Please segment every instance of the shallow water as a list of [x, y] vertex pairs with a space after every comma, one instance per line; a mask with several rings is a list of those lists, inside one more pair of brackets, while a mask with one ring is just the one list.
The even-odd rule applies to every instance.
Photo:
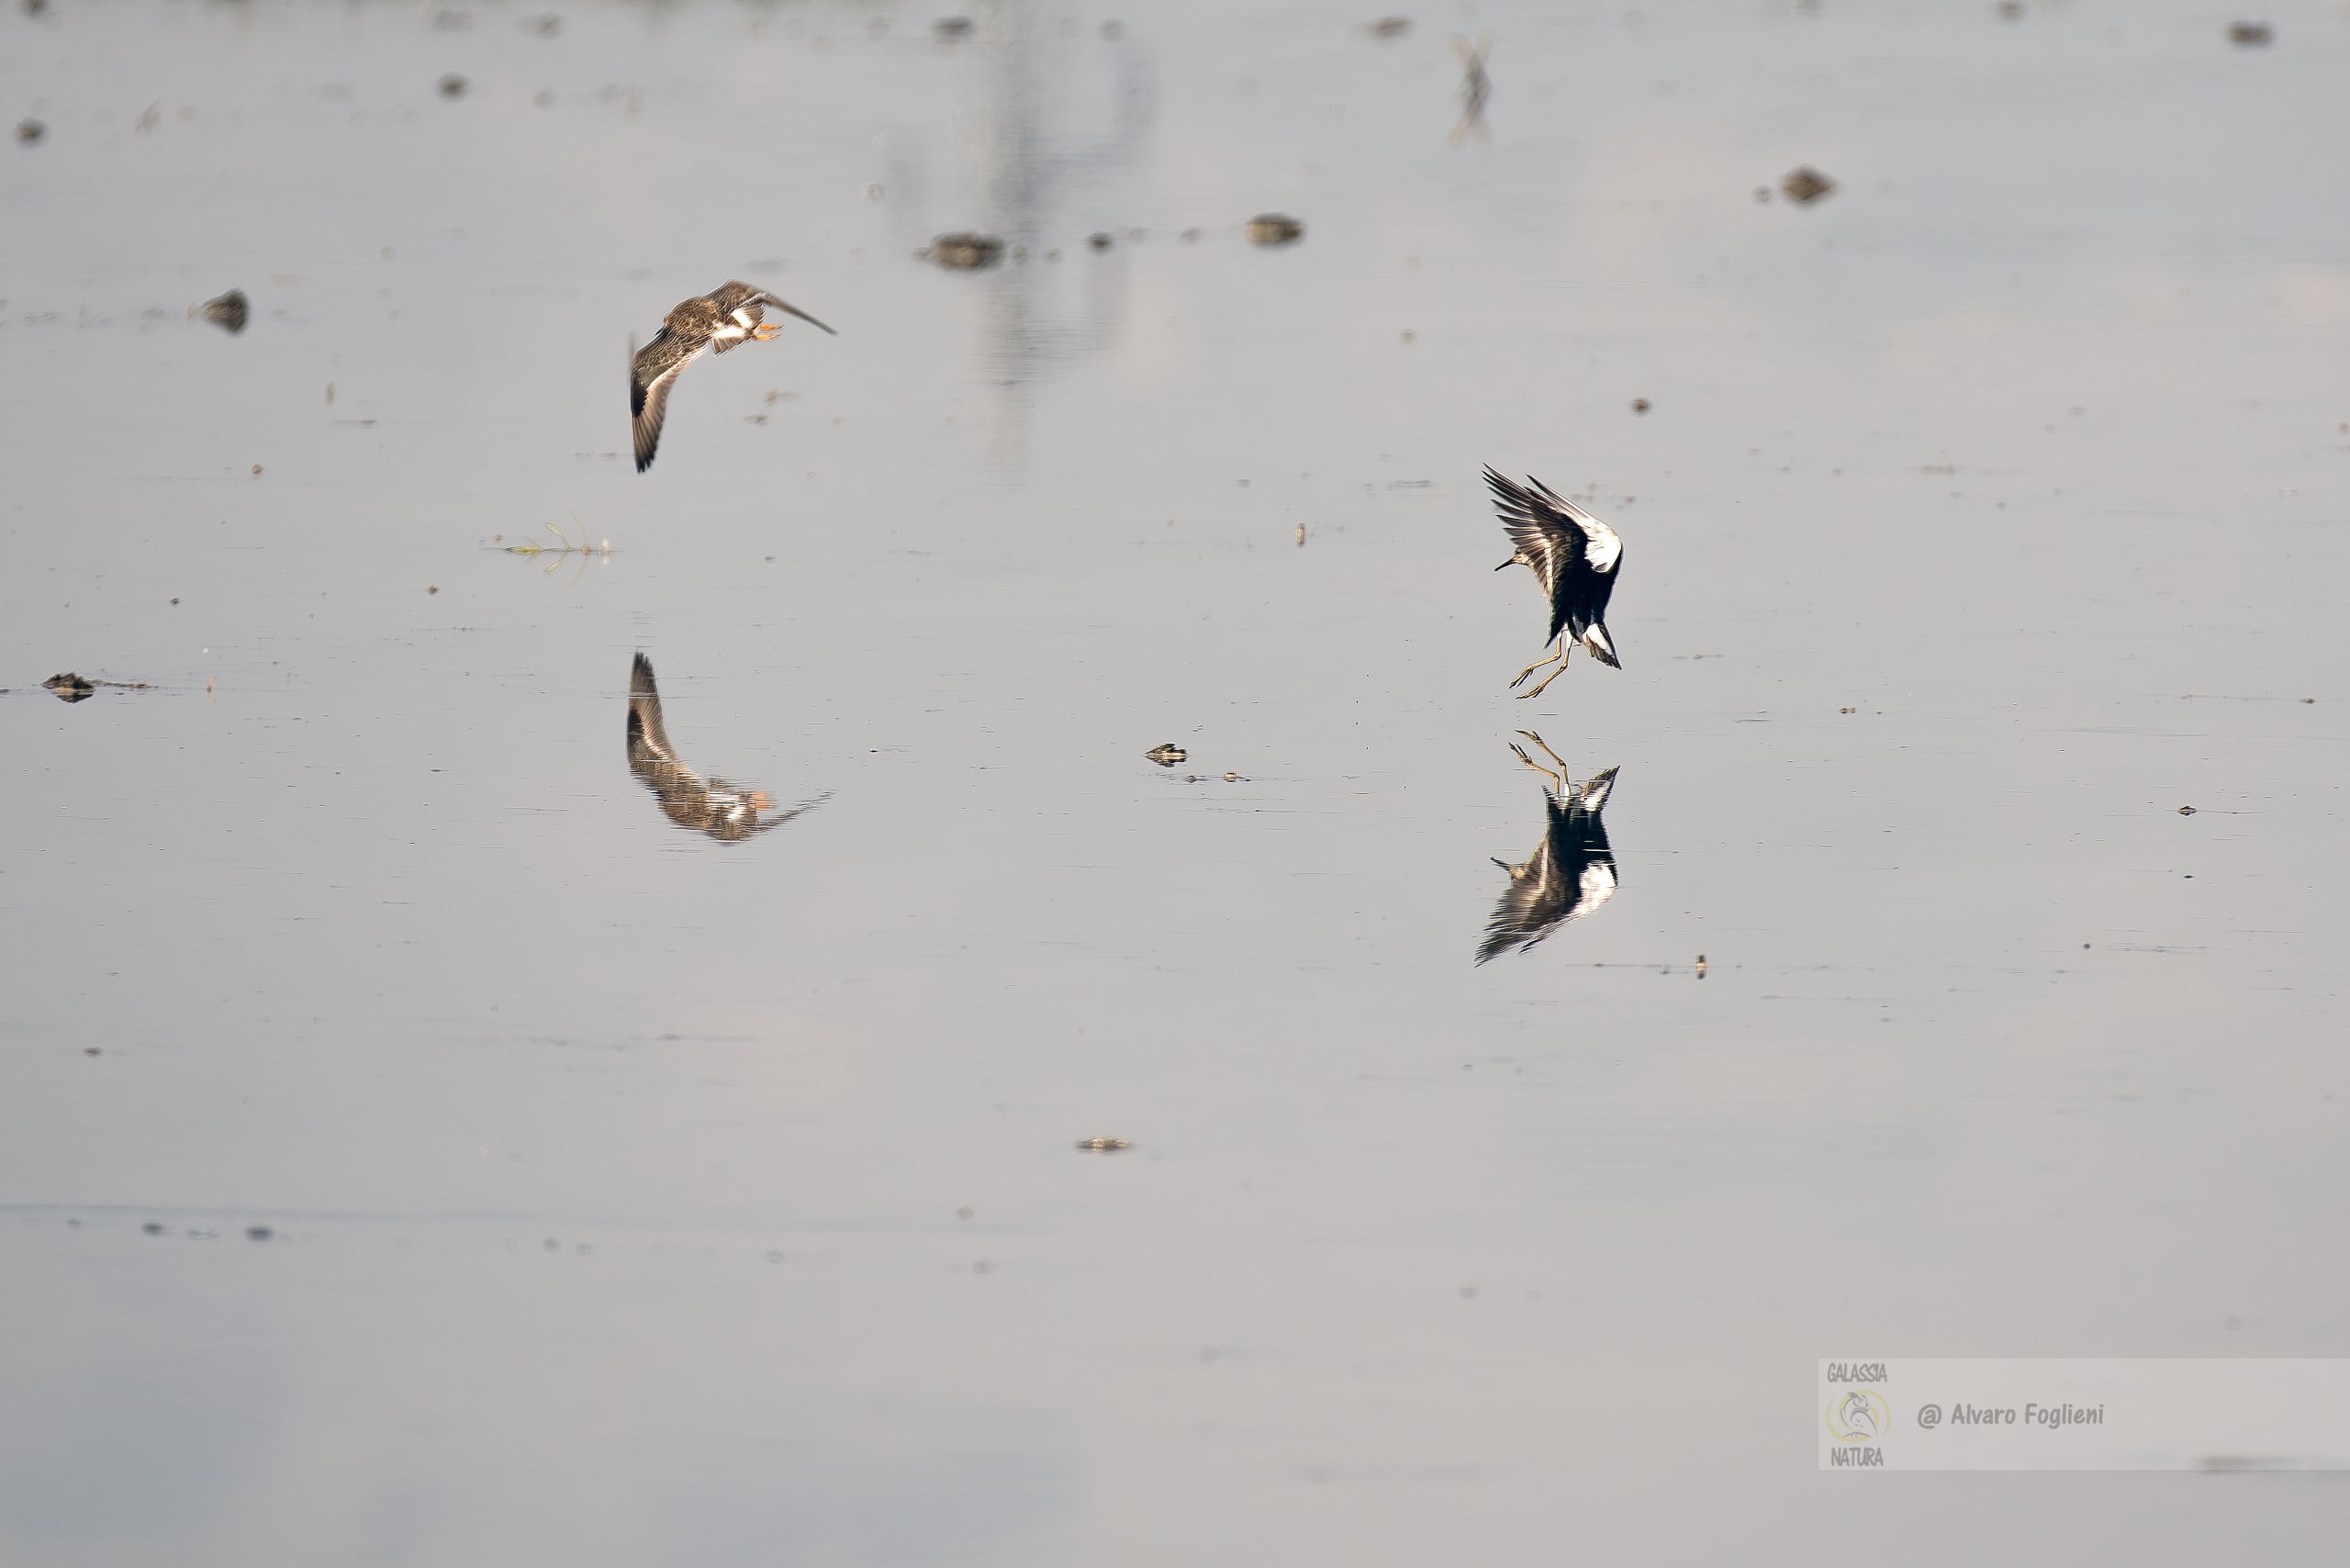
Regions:
[[[1564, 7], [1489, 4], [1378, 42], [1340, 8], [975, 9], [972, 38], [941, 42], [932, 9], [702, 5], [498, 7], [137, 5], [0, 17], [0, 101], [48, 134], [0, 151], [0, 423], [5, 423], [0, 1073], [0, 1561], [52, 1563], [1353, 1561], [1576, 1554], [1792, 1562], [1861, 1531], [1914, 1561], [2311, 1559], [2338, 1540], [2342, 1489], [2323, 1477], [1820, 1478], [1807, 1402], [1820, 1355], [2334, 1355], [2345, 1350], [2342, 660], [2350, 211], [2325, 198], [2350, 125], [2344, 12], [2301, 5], [2255, 50], [2191, 6]], [[1580, 660], [1536, 703], [1505, 689], [1543, 629], [1477, 479], [1485, 461], [1587, 497], [1626, 538], [1616, 673]], [[1494, 903], [1544, 831], [1544, 784], [1508, 751], [1521, 727], [1615, 787], [1605, 814], [1619, 890], [1529, 950], [1474, 963]], [[621, 362], [680, 297], [749, 276], [833, 323], [691, 369], [650, 475], [630, 471]], [[741, 843], [679, 829], [629, 766], [624, 717], [643, 650], [685, 763], [810, 812]], [[1462, 137], [1451, 29], [1491, 31], [1490, 143]], [[914, 255], [959, 228], [1024, 244], [1024, 261], [958, 274]], [[65, 670], [151, 685], [64, 705], [38, 683]], [[1840, 183], [1810, 207], [1753, 194], [1807, 162]], [[241, 336], [182, 314], [230, 286], [252, 297]], [[1241, 225], [1266, 210], [1304, 220], [1301, 244], [1254, 248]], [[516, 557], [552, 525], [610, 555]]]

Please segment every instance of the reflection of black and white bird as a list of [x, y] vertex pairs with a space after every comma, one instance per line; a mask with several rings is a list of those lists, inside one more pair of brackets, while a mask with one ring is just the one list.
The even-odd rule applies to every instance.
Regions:
[[1564, 762], [1533, 732], [1520, 731], [1560, 766], [1556, 774], [1538, 764], [1514, 742], [1511, 748], [1523, 764], [1554, 781], [1545, 791], [1546, 825], [1543, 838], [1527, 862], [1515, 865], [1495, 859], [1511, 878], [1487, 924], [1475, 960], [1480, 965], [1505, 952], [1529, 950], [1563, 924], [1592, 913], [1614, 895], [1617, 885], [1616, 865], [1601, 816], [1618, 770], [1612, 767], [1572, 787]]
[[724, 842], [738, 841], [783, 824], [820, 803], [824, 797], [811, 799], [786, 812], [761, 816], [773, 805], [769, 795], [717, 778], [701, 776], [680, 760], [667, 737], [653, 666], [641, 652], [633, 660], [627, 715], [627, 752], [631, 772], [653, 790], [664, 813], [676, 824]]
[[1488, 466], [1483, 473], [1516, 552], [1497, 571], [1515, 564], [1532, 568], [1550, 602], [1550, 637], [1558, 649], [1520, 672], [1512, 684], [1514, 689], [1538, 669], [1555, 661], [1558, 667], [1520, 700], [1536, 698], [1564, 670], [1572, 646], [1580, 641], [1601, 664], [1621, 667], [1603, 617], [1621, 565], [1622, 545], [1615, 530], [1529, 476], [1526, 487], [1516, 485]]
[[723, 353], [746, 340], [769, 341], [780, 331], [780, 323], [764, 323], [764, 308], [770, 306], [833, 333], [829, 326], [767, 292], [740, 281], [730, 281], [711, 294], [685, 300], [669, 312], [661, 330], [641, 349], [632, 349], [631, 398], [636, 469], [641, 473], [650, 467], [659, 441], [669, 390], [682, 368], [707, 351]]

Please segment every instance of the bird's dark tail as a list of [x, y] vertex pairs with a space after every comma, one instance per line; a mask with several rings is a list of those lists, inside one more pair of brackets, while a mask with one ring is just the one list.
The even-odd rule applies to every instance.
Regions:
[[1595, 622], [1585, 632], [1583, 640], [1593, 657], [1607, 666], [1620, 668], [1621, 665], [1605, 624]]

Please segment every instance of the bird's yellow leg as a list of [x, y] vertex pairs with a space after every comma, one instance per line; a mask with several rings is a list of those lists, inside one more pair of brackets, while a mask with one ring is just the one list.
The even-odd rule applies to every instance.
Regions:
[[1568, 668], [1568, 657], [1572, 651], [1572, 644], [1564, 644], [1556, 668], [1531, 690], [1521, 694], [1519, 700], [1531, 700], [1539, 697], [1545, 689]]
[[752, 329], [752, 337], [761, 342], [770, 341], [778, 336], [781, 330], [780, 324], [762, 322]]
[[[1543, 776], [1558, 792], [1563, 793], [1568, 787], [1567, 777], [1562, 763], [1561, 770], [1555, 774], [1534, 761], [1523, 747], [1513, 742], [1507, 744], [1523, 766]], [[1547, 752], [1550, 749], [1529, 732], [1520, 731], [1521, 734], [1528, 734]]]
[[1521, 670], [1511, 683], [1512, 689], [1522, 684], [1532, 673], [1547, 665], [1564, 660], [1566, 656], [1566, 645], [1563, 632], [1559, 640], [1559, 651], [1550, 654]]
[[1538, 733], [1527, 730], [1516, 732], [1531, 741], [1557, 764], [1562, 777], [1568, 772], [1568, 766], [1565, 760], [1557, 754]]

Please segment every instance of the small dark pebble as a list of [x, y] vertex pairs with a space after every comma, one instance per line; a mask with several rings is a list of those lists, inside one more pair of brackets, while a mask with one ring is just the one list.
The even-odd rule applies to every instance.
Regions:
[[249, 319], [249, 301], [241, 290], [233, 288], [197, 306], [194, 313], [236, 335], [243, 330]]
[[72, 671], [54, 675], [43, 682], [43, 686], [62, 700], [71, 703], [84, 700], [93, 695], [95, 689], [94, 685]]
[[1296, 242], [1303, 238], [1304, 227], [1302, 221], [1283, 214], [1262, 214], [1249, 220], [1245, 228], [1250, 241], [1261, 246], [1281, 246]]
[[246, 1226], [245, 1235], [249, 1239], [259, 1242], [270, 1241], [274, 1235], [274, 1229], [266, 1225], [257, 1224]]
[[31, 145], [39, 141], [47, 132], [44, 123], [35, 118], [26, 118], [18, 123], [16, 129], [17, 138], [21, 144]]
[[2227, 36], [2230, 41], [2238, 47], [2263, 47], [2273, 41], [2274, 33], [2271, 25], [2264, 22], [2239, 21], [2230, 24]]
[[443, 76], [437, 83], [437, 89], [443, 97], [454, 99], [463, 95], [466, 92], [468, 84], [463, 75], [452, 73]]
[[1800, 205], [1808, 205], [1832, 193], [1836, 186], [1836, 181], [1807, 164], [1786, 174], [1780, 186], [1789, 199]]
[[956, 270], [979, 270], [994, 265], [1001, 260], [1004, 247], [1001, 238], [968, 232], [958, 232], [937, 237], [929, 250], [928, 256], [942, 266]]

